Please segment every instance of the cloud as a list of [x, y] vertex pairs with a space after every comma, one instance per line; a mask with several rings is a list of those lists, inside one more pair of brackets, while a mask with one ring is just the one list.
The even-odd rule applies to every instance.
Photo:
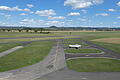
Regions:
[[96, 16], [109, 16], [109, 14], [107, 13], [100, 13], [96, 14]]
[[34, 12], [32, 11], [29, 13], [34, 14]]
[[0, 13], [0, 15], [6, 17], [6, 18], [10, 18], [11, 16], [11, 15], [3, 13]]
[[103, 25], [105, 23], [101, 22], [97, 25]]
[[68, 22], [72, 22], [74, 20], [67, 20]]
[[117, 24], [119, 22], [113, 22], [113, 24]]
[[116, 4], [119, 6], [120, 6], [120, 1]]
[[80, 20], [81, 22], [85, 22], [89, 19], [82, 18], [77, 19]]
[[52, 9], [47, 10], [37, 11], [34, 13], [40, 16], [47, 16], [56, 15], [55, 11]]
[[20, 15], [24, 16], [25, 15], [29, 15], [25, 13], [21, 13]]
[[120, 19], [120, 16], [116, 17], [119, 19]]
[[30, 11], [30, 9], [26, 8], [24, 9], [22, 10], [24, 11]]
[[11, 7], [13, 8], [6, 6], [0, 6], [0, 10], [4, 10], [11, 11], [22, 11], [22, 9], [20, 9], [16, 6], [17, 7]]
[[53, 21], [50, 21], [42, 20], [28, 19], [24, 19], [19, 22], [21, 25], [29, 26], [33, 26], [31, 27], [36, 26], [34, 27], [39, 26], [39, 27], [42, 26], [40, 27], [46, 26], [44, 27], [48, 26], [47, 27], [55, 25], [53, 26], [63, 26], [64, 24], [64, 22], [62, 21], [55, 21], [57, 20]]
[[48, 26], [54, 26], [52, 25], [57, 26], [64, 26], [64, 23], [66, 22], [58, 21], [47, 21], [45, 25]]
[[67, 16], [79, 16], [81, 14], [78, 12], [72, 12], [67, 14], [69, 15]]
[[36, 22], [33, 20], [35, 19], [24, 19], [22, 20], [21, 20], [20, 24], [28, 24]]
[[14, 7], [2, 6], [0, 6], [0, 10], [11, 11], [29, 11], [31, 10], [26, 8], [24, 9], [20, 9], [18, 6]]
[[87, 10], [82, 9], [81, 11], [85, 14], [87, 13]]
[[5, 17], [11, 17], [11, 15], [5, 15]]
[[108, 9], [108, 11], [113, 12], [117, 11], [114, 9]]
[[94, 5], [103, 3], [105, 1], [101, 0], [67, 0], [64, 2], [64, 6], [72, 6], [72, 9], [77, 9], [89, 7]]
[[49, 16], [48, 19], [64, 19], [67, 18], [63, 16], [59, 16], [55, 17]]
[[47, 24], [49, 25], [53, 24], [51, 25], [57, 24], [60, 22], [58, 21], [48, 21]]
[[0, 13], [0, 15], [5, 15], [5, 13]]
[[6, 23], [2, 22], [0, 22], [1, 25], [6, 25]]
[[35, 6], [31, 4], [27, 4], [27, 7], [30, 8], [34, 7]]

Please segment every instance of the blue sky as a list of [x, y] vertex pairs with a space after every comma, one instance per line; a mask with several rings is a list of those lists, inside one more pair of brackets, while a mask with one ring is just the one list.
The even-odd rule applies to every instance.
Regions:
[[60, 27], [120, 27], [120, 0], [1, 0], [0, 3], [0, 26], [20, 26], [39, 27], [48, 27], [54, 25]]

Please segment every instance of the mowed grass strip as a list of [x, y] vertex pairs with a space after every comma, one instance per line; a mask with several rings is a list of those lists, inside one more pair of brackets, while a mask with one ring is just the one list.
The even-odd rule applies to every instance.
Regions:
[[20, 45], [20, 43], [9, 43], [7, 44], [0, 44], [0, 52], [2, 52], [10, 49]]
[[40, 42], [34, 42], [30, 44], [19, 50], [17, 50], [17, 51], [10, 54], [6, 56], [1, 57], [0, 60], [0, 72], [2, 72], [10, 70], [19, 68], [31, 65], [39, 62], [45, 58], [48, 54], [50, 51], [52, 47], [53, 43], [52, 41], [44, 41]]
[[76, 54], [79, 53], [99, 53], [103, 51], [96, 49], [66, 49], [65, 52], [66, 53]]
[[120, 72], [120, 60], [109, 59], [103, 58], [81, 58], [77, 59], [72, 59], [67, 61], [67, 64], [68, 68], [79, 72]]

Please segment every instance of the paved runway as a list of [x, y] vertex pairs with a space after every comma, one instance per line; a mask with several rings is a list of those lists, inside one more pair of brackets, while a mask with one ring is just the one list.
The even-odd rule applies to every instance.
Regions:
[[51, 73], [47, 75], [37, 79], [35, 80], [120, 80], [120, 72], [78, 72], [71, 70], [70, 70], [66, 68], [63, 69], [58, 71], [57, 71], [53, 73]]
[[39, 63], [26, 67], [15, 70], [10, 71], [6, 72], [0, 73], [0, 80], [28, 80], [120, 80], [120, 72], [78, 72], [71, 70], [70, 70], [66, 68], [65, 57], [64, 51], [62, 46], [60, 42], [62, 41], [58, 40], [57, 42], [58, 43], [54, 45], [50, 53], [44, 60]]

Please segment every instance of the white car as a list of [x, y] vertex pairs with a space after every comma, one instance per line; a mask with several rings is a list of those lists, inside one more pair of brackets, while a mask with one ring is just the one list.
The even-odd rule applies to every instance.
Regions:
[[81, 47], [81, 45], [77, 44], [73, 45], [69, 45], [69, 48], [76, 48], [77, 49]]

